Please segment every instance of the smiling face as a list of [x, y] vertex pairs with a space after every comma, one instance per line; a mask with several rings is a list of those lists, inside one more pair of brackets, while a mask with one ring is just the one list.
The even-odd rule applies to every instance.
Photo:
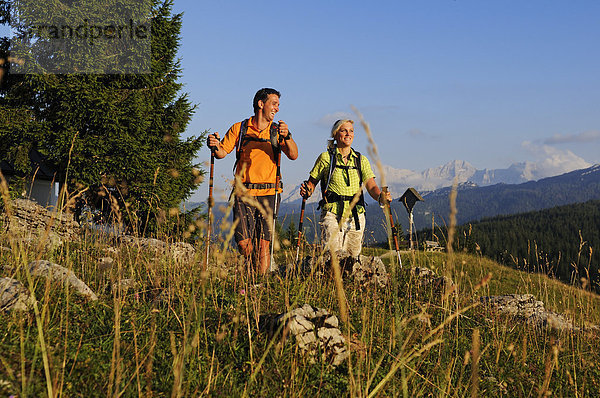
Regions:
[[264, 101], [258, 101], [258, 105], [263, 116], [266, 120], [270, 122], [274, 120], [275, 115], [279, 110], [279, 96], [275, 94], [269, 94], [267, 100], [263, 102]]
[[353, 123], [349, 122], [344, 122], [346, 123], [341, 124], [337, 131], [335, 133], [333, 138], [335, 139], [338, 148], [351, 147], [353, 141], [354, 135], [354, 130]]

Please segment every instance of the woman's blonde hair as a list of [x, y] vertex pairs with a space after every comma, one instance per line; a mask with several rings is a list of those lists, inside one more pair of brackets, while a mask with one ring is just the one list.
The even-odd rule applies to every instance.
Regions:
[[340, 129], [343, 124], [348, 123], [354, 124], [354, 121], [350, 119], [338, 119], [333, 125], [331, 131], [331, 139], [328, 140], [327, 148], [330, 149], [335, 148], [335, 135]]

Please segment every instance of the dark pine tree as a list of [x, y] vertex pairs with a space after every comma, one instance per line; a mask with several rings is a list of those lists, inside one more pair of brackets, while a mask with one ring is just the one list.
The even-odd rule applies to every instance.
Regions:
[[[112, 63], [113, 46], [99, 41], [92, 47], [96, 54], [71, 60], [67, 53], [55, 52], [52, 59], [72, 72], [62, 73], [6, 74], [0, 94], [0, 156], [11, 160], [22, 159], [25, 152], [35, 148], [56, 165], [69, 198], [77, 197], [78, 208], [85, 204], [104, 217], [118, 214], [128, 227], [140, 232], [155, 230], [159, 220], [191, 194], [203, 173], [194, 162], [195, 156], [202, 146], [204, 134], [186, 139], [182, 137], [194, 109], [178, 80], [181, 74], [180, 62], [177, 58], [183, 14], [172, 14], [172, 1], [152, 1], [147, 5], [150, 13], [147, 17], [150, 45], [146, 59], [140, 58], [136, 62], [149, 61], [148, 73], [118, 72], [119, 64], [112, 65], [111, 73], [75, 73], [78, 69], [89, 70], [99, 58]], [[89, 12], [109, 17], [134, 5], [129, 2], [120, 2], [121, 8], [107, 9], [105, 2], [73, 1], [68, 5], [85, 4]], [[41, 2], [32, 14], [23, 13], [27, 18], [17, 23], [21, 30], [40, 22], [35, 19], [45, 13], [41, 8], [52, 4]], [[42, 68], [51, 64], [42, 51], [38, 51], [32, 65]], [[18, 162], [27, 172], [25, 162]]]

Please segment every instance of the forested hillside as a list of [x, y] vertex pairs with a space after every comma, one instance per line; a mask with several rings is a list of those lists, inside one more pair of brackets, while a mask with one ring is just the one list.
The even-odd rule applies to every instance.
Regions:
[[[457, 223], [462, 224], [476, 221], [491, 217], [529, 212], [575, 203], [581, 203], [591, 200], [600, 200], [600, 164], [590, 168], [579, 170], [553, 177], [521, 184], [500, 184], [483, 187], [466, 183], [458, 186], [457, 205]], [[450, 186], [423, 195], [425, 201], [416, 203], [414, 210], [414, 218], [416, 229], [431, 228], [432, 222], [436, 228], [442, 228], [448, 224]], [[384, 213], [375, 202], [366, 195], [367, 207], [367, 221], [364, 244], [371, 245], [378, 242], [387, 242]], [[304, 232], [310, 242], [315, 241], [320, 213], [315, 202], [306, 205]], [[298, 225], [300, 208], [300, 202], [281, 203], [278, 219], [285, 231], [291, 222]], [[402, 203], [395, 199], [392, 204], [395, 220], [402, 225], [404, 232], [408, 234], [408, 215]], [[215, 219], [220, 220], [222, 216], [220, 209], [225, 209], [226, 203], [215, 207]], [[394, 197], [399, 197], [403, 192], [393, 192]], [[419, 232], [416, 236], [421, 239]], [[194, 204], [187, 207], [193, 208]]]
[[[584, 203], [562, 206], [544, 210], [507, 216], [497, 216], [457, 227], [455, 249], [478, 253], [504, 264], [533, 272], [542, 272], [556, 277], [565, 282], [590, 286], [596, 291], [600, 291], [599, 267], [600, 263], [600, 199]], [[441, 243], [445, 245], [447, 234], [445, 227], [434, 231]], [[430, 239], [431, 229], [420, 231], [420, 236]]]
[[[520, 184], [499, 184], [491, 186], [479, 187], [473, 184], [463, 184], [459, 187], [456, 201], [457, 213], [457, 223], [462, 224], [479, 220], [487, 217], [491, 217], [529, 212], [570, 204], [600, 199], [600, 164], [589, 168], [575, 171], [558, 176], [543, 179]], [[442, 227], [448, 224], [450, 187], [423, 194], [424, 201], [416, 204], [414, 208], [414, 221], [417, 229], [430, 228], [434, 224]], [[384, 216], [377, 206], [370, 206], [367, 211], [367, 230], [374, 241], [382, 242], [387, 240], [385, 229], [380, 227], [384, 225]], [[396, 214], [396, 219], [404, 226], [405, 233], [408, 229], [408, 218], [404, 206], [396, 199], [391, 206]], [[403, 192], [395, 193], [394, 196], [400, 196]]]

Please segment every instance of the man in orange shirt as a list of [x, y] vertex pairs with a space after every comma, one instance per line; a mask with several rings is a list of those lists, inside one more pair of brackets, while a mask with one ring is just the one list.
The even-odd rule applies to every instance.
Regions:
[[240, 253], [251, 261], [258, 258], [258, 271], [262, 274], [266, 274], [270, 265], [270, 253], [271, 231], [273, 219], [265, 217], [274, 213], [278, 193], [282, 193], [282, 184], [275, 186], [279, 176], [278, 152], [282, 151], [289, 159], [294, 160], [298, 158], [298, 149], [285, 121], [274, 122], [275, 115], [279, 110], [280, 92], [271, 88], [263, 88], [257, 92], [253, 100], [254, 116], [232, 125], [220, 142], [218, 133], [210, 134], [207, 141], [208, 145], [214, 152], [216, 159], [222, 159], [236, 148], [235, 178], [243, 185], [245, 189], [234, 188], [234, 224], [237, 220], [235, 237]]

